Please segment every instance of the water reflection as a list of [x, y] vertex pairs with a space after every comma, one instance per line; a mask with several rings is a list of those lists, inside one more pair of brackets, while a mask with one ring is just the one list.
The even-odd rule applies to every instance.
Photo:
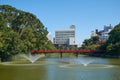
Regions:
[[[70, 58], [65, 57], [61, 58], [57, 57], [51, 57], [45, 58], [41, 60], [39, 60], [32, 64], [31, 65], [29, 61], [28, 60], [28, 64], [27, 62], [21, 63], [23, 64], [15, 63], [1, 63], [0, 66], [0, 79], [3, 80], [120, 80], [120, 59], [113, 59], [99, 58], [84, 56], [80, 56], [77, 58], [73, 58], [75, 57]], [[83, 65], [86, 64], [88, 65]]]
[[[85, 57], [81, 56], [83, 57], [76, 58], [78, 59], [74, 58], [69, 58], [55, 59], [51, 59], [51, 61], [55, 61], [54, 60], [63, 64], [51, 65], [50, 64], [47, 68], [49, 69], [47, 71], [48, 75], [47, 77], [49, 78], [46, 80], [118, 80], [120, 79], [119, 74], [120, 76], [120, 65], [116, 65], [116, 63], [120, 63], [119, 62], [120, 59], [113, 60], [112, 59], [112, 64], [110, 60], [109, 62], [109, 59], [103, 58], [87, 57], [83, 56]], [[86, 66], [80, 64], [82, 64], [81, 61], [86, 61], [84, 62], [90, 61], [90, 63]], [[115, 62], [114, 64], [114, 60], [115, 61], [117, 60], [117, 62]]]
[[46, 75], [45, 77], [46, 71], [44, 66], [1, 66], [0, 64], [0, 79], [3, 80], [46, 80]]

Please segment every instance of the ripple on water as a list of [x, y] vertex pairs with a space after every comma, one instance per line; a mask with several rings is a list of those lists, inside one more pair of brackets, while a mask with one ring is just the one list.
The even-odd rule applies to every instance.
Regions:
[[87, 65], [79, 64], [67, 64], [59, 66], [62, 68], [71, 69], [75, 69], [84, 70], [97, 69], [110, 68], [115, 67], [113, 65], [99, 64], [91, 64]]
[[1, 65], [8, 66], [36, 66], [45, 65], [56, 64], [58, 64], [54, 62], [42, 61], [38, 61], [34, 63], [26, 62], [28, 61], [24, 62], [17, 61], [15, 62], [2, 62]]

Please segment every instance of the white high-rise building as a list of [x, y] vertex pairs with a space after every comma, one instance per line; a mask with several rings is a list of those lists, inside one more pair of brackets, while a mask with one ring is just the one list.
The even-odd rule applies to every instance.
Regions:
[[63, 45], [75, 45], [75, 25], [71, 25], [69, 29], [57, 30], [55, 32], [54, 44]]

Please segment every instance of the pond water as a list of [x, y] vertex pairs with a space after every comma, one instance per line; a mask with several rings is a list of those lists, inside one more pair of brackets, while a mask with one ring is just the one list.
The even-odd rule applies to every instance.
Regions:
[[30, 63], [29, 61], [24, 61], [8, 62], [4, 62], [0, 63], [0, 80], [120, 80], [120, 59], [103, 58], [93, 57], [92, 57], [81, 55], [80, 54], [78, 58], [72, 57], [66, 57], [60, 58], [56, 56], [52, 57], [47, 57], [40, 59], [34, 63]]

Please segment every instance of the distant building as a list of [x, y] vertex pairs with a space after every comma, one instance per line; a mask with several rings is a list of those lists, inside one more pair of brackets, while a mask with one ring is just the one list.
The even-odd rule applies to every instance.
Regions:
[[100, 41], [104, 41], [108, 40], [109, 36], [109, 32], [114, 28], [111, 26], [111, 24], [108, 26], [105, 25], [103, 30], [98, 31], [98, 29], [97, 29], [94, 31], [92, 31], [91, 36], [91, 37], [95, 36], [99, 36]]
[[94, 31], [91, 32], [91, 37], [96, 36], [98, 36], [96, 32]]
[[52, 41], [52, 37], [51, 33], [48, 33], [47, 36], [48, 40], [51, 40], [49, 41], [54, 42]]
[[72, 46], [70, 45], [75, 45], [75, 25], [71, 25], [69, 29], [56, 30], [55, 33], [55, 38], [53, 40], [54, 43], [57, 48], [60, 46], [67, 47]]
[[108, 40], [109, 36], [109, 32], [114, 28], [111, 26], [111, 24], [108, 26], [104, 26], [104, 30], [101, 32], [100, 37], [99, 35], [100, 40]]

